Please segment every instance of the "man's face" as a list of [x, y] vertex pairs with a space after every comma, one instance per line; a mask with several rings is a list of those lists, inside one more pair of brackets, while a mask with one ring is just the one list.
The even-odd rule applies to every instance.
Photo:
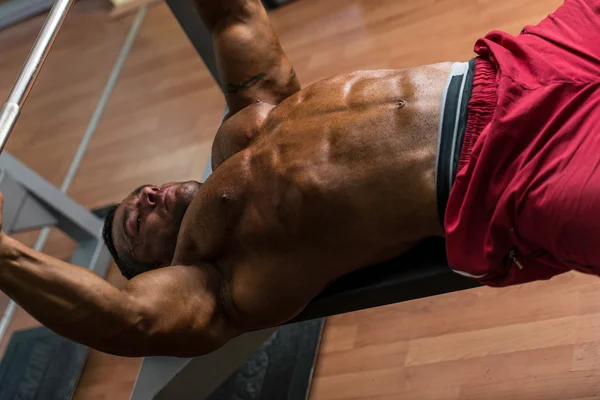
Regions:
[[170, 183], [160, 186], [144, 185], [137, 189], [124, 199], [117, 209], [114, 218], [112, 232], [114, 244], [120, 256], [126, 260], [134, 261], [138, 264], [169, 265], [174, 255], [178, 232], [185, 213], [188, 207], [201, 186], [199, 182], [189, 181], [180, 183]]

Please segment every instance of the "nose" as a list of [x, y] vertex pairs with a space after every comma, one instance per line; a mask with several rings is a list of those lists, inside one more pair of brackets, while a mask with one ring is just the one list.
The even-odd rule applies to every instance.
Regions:
[[155, 186], [146, 186], [142, 191], [142, 195], [140, 200], [143, 206], [151, 208], [153, 208], [156, 206], [156, 202], [158, 197], [157, 194], [160, 190], [161, 189]]

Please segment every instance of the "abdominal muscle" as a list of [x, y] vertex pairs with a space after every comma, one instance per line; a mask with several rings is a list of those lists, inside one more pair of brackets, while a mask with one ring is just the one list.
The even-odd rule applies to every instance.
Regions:
[[342, 273], [396, 256], [425, 237], [443, 233], [437, 215], [437, 203], [435, 193], [435, 171], [439, 114], [442, 93], [450, 64], [405, 70], [363, 71], [339, 76], [318, 83], [293, 96], [274, 109], [265, 124], [265, 133], [252, 151], [255, 165], [249, 166], [265, 173], [257, 175], [255, 202], [265, 204], [264, 215], [269, 215], [286, 230], [287, 243], [303, 247], [313, 262], [340, 266], [336, 271]]

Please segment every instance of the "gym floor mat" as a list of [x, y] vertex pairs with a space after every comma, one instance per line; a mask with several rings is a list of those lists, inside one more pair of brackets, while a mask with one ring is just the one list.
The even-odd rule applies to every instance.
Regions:
[[324, 318], [283, 326], [270, 337], [257, 351], [254, 355], [222, 384], [207, 400], [303, 400], [307, 398], [322, 331]]
[[15, 332], [11, 338], [8, 347], [0, 365], [0, 400], [11, 400], [15, 399], [28, 400], [69, 400], [72, 396], [88, 353], [88, 348], [64, 338], [44, 327]]

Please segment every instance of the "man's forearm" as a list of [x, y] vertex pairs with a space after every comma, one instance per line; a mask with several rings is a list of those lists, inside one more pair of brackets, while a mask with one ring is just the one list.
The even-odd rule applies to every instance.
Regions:
[[213, 351], [240, 332], [231, 324], [223, 310], [216, 294], [219, 290], [219, 279], [201, 267], [173, 266], [145, 273], [129, 281], [124, 291], [117, 289], [89, 270], [62, 261], [33, 250], [0, 232], [0, 289], [43, 324], [63, 336], [101, 351], [118, 355], [135, 357], [157, 355], [188, 357], [198, 356]]
[[225, 0], [221, 1], [195, 0], [201, 17], [212, 36], [220, 82], [229, 107], [229, 117], [259, 99], [274, 106], [301, 89], [300, 84], [292, 65], [284, 53], [266, 12], [260, 0]]
[[0, 233], [0, 289], [8, 295], [40, 322], [61, 335], [105, 352], [134, 356], [148, 351], [139, 324], [140, 314], [135, 302], [127, 295], [88, 270], [59, 260], [35, 251], [5, 235]]

